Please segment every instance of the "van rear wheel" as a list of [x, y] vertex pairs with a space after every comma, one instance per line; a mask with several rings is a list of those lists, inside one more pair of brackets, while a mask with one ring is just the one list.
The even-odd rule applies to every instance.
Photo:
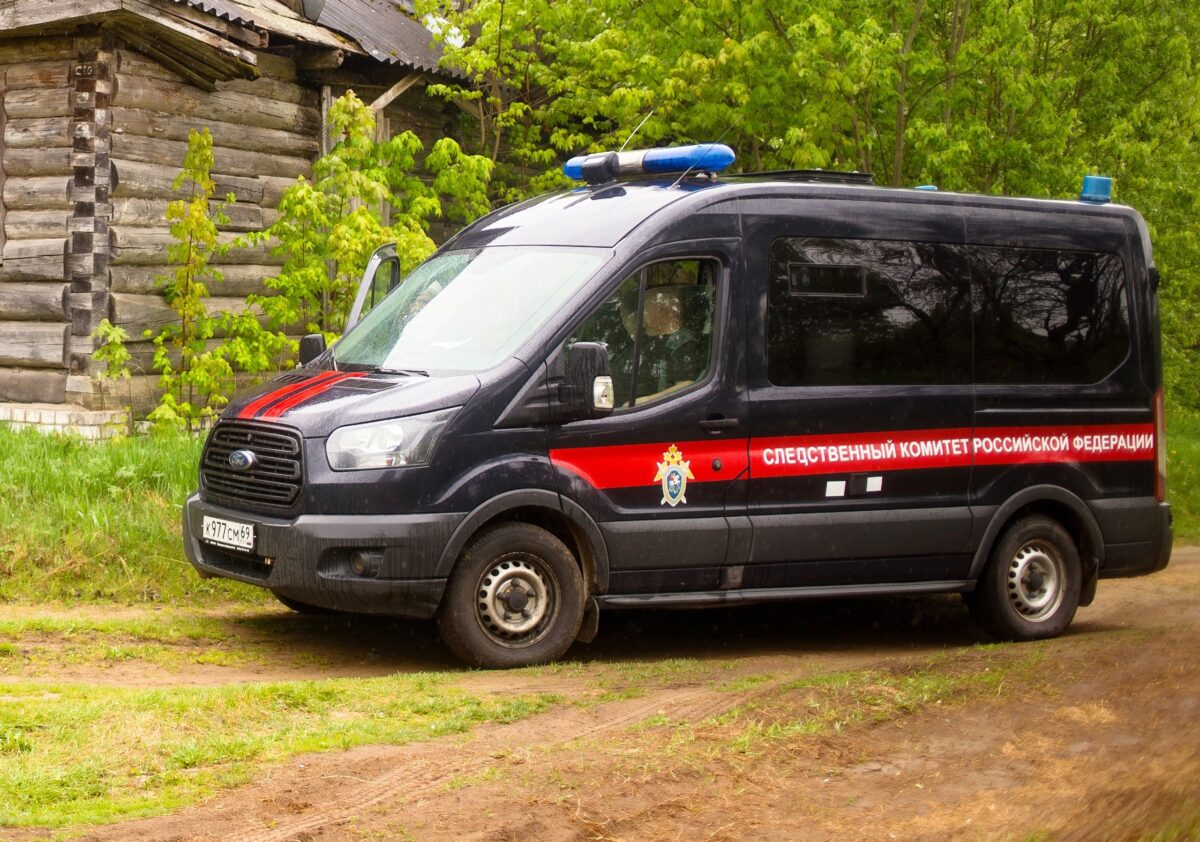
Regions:
[[1018, 521], [1007, 530], [996, 545], [973, 594], [967, 602], [975, 621], [993, 637], [1003, 640], [1034, 640], [1056, 637], [1064, 631], [1075, 615], [1081, 591], [1081, 567], [1077, 549], [1072, 538], [1058, 522], [1043, 516], [1029, 516]]
[[564, 654], [576, 638], [583, 618], [585, 590], [580, 568], [571, 552], [559, 539], [544, 529], [525, 523], [509, 523], [490, 529], [474, 539], [463, 553], [450, 578], [437, 618], [439, 632], [446, 645], [460, 658], [473, 666], [489, 668], [509, 668], [550, 662]]

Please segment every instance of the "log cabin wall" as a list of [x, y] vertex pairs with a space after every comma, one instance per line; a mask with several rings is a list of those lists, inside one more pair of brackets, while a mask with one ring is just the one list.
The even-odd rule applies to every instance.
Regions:
[[[319, 92], [298, 83], [293, 61], [264, 53], [258, 55], [261, 79], [218, 82], [216, 92], [202, 90], [136, 49], [136, 45], [120, 44], [117, 49], [111, 127], [112, 165], [115, 175], [112, 202], [110, 284], [113, 320], [130, 332], [134, 371], [149, 377], [153, 346], [143, 338], [143, 330], [157, 330], [174, 318], [160, 294], [156, 277], [168, 273], [167, 248], [173, 241], [164, 215], [169, 201], [180, 196], [171, 187], [183, 163], [189, 130], [207, 127], [214, 138], [215, 199], [232, 191], [237, 201], [225, 211], [230, 222], [219, 226], [223, 242], [244, 232], [259, 230], [275, 221], [282, 192], [301, 174], [311, 178], [312, 162], [319, 150]], [[224, 274], [224, 282], [209, 284], [209, 312], [241, 309], [246, 295], [265, 291], [262, 279], [277, 274], [283, 259], [264, 248], [236, 249], [212, 261]], [[148, 395], [152, 383], [143, 383], [137, 392]]]
[[[260, 79], [211, 82], [189, 75], [186, 63], [165, 65], [139, 48], [138, 36], [123, 27], [86, 26], [31, 38], [0, 38], [0, 402], [102, 404], [98, 384], [92, 379], [93, 330], [104, 317], [128, 330], [135, 374], [132, 402], [140, 409], [152, 405], [159, 377], [151, 371], [152, 346], [142, 332], [155, 331], [175, 317], [161, 296], [157, 277], [168, 273], [167, 248], [173, 241], [164, 215], [186, 151], [189, 130], [208, 127], [213, 136], [217, 199], [232, 191], [236, 198], [220, 228], [224, 241], [273, 223], [282, 194], [298, 175], [311, 176], [312, 162], [321, 150], [321, 88], [335, 96], [352, 86], [367, 103], [387, 90], [398, 76], [367, 61], [335, 82], [308, 68], [300, 72], [292, 57], [256, 51]], [[260, 248], [235, 250], [214, 260], [225, 281], [210, 284], [210, 311], [244, 308], [246, 294], [266, 292], [262, 279], [277, 274], [283, 258]], [[419, 84], [389, 104], [385, 112], [391, 132], [413, 129], [428, 147], [453, 127], [452, 108], [425, 96]], [[458, 226], [435, 223], [432, 234], [439, 241]]]
[[0, 42], [0, 219], [0, 401], [61, 403], [65, 400], [72, 342], [74, 300], [66, 270], [73, 178], [72, 151], [77, 106], [86, 105], [87, 96], [80, 100], [75, 82], [80, 53], [99, 49], [97, 37], [66, 36], [36, 39], [8, 39]]

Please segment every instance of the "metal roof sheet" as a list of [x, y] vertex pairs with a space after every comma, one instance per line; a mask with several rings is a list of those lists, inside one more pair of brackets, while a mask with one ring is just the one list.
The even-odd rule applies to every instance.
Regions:
[[433, 42], [433, 36], [423, 25], [412, 17], [413, 9], [411, 0], [328, 0], [318, 19], [318, 23], [353, 38], [376, 60], [390, 64], [398, 63], [427, 71], [437, 71], [441, 50]]
[[300, 42], [327, 47], [346, 49], [352, 52], [365, 52], [354, 40], [328, 27], [316, 24], [294, 11], [280, 0], [172, 0], [178, 4], [184, 4], [229, 21], [271, 33], [280, 34]]
[[255, 26], [256, 24], [246, 8], [233, 0], [173, 0], [177, 3], [185, 4], [236, 24], [248, 26]]
[[316, 36], [316, 28], [324, 28], [348, 37], [357, 42], [366, 53], [382, 63], [406, 65], [423, 71], [437, 71], [441, 50], [433, 42], [433, 35], [413, 17], [415, 10], [412, 0], [327, 0], [315, 25], [277, 0], [174, 0], [233, 23], [279, 33], [305, 41], [318, 42], [326, 40]]

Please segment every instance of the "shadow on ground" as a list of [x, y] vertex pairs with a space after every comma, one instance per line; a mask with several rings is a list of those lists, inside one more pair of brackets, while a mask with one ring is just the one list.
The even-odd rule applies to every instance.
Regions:
[[[599, 634], [591, 644], [576, 643], [563, 660], [582, 662], [618, 662], [679, 658], [744, 658], [757, 656], [890, 653], [968, 646], [988, 640], [975, 626], [959, 596], [949, 596], [827, 600], [714, 609], [608, 611], [601, 614]], [[376, 674], [398, 672], [457, 670], [464, 668], [439, 640], [434, 623], [364, 615], [336, 614], [313, 616], [274, 611], [259, 615], [228, 618], [235, 633], [295, 659], [329, 667], [338, 674]], [[1069, 633], [1084, 634], [1104, 631], [1104, 624], [1078, 622]]]

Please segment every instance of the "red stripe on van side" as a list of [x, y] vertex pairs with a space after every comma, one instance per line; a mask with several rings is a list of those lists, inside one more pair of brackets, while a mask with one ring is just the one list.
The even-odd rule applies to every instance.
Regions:
[[303, 390], [295, 393], [265, 410], [260, 417], [264, 419], [271, 419], [279, 417], [292, 408], [325, 392], [345, 380], [364, 376], [366, 372], [351, 372], [347, 373], [340, 373], [335, 377], [326, 379]]
[[[657, 484], [658, 465], [666, 459], [665, 453], [673, 444], [667, 443], [623, 445], [554, 449], [550, 451], [551, 462], [578, 475], [594, 487], [605, 489]], [[735, 478], [747, 467], [747, 440], [743, 438], [676, 442], [680, 457], [688, 466], [694, 477], [689, 482], [729, 481]], [[721, 471], [714, 470], [713, 459], [721, 459]]]
[[326, 371], [306, 380], [281, 387], [265, 394], [248, 404], [239, 411], [237, 417], [241, 419], [250, 419], [270, 404], [295, 392], [336, 376], [341, 372], [334, 371]]
[[[682, 459], [688, 462], [696, 482], [731, 481], [746, 468], [748, 446], [750, 475], [754, 479], [801, 476], [1000, 465], [1101, 462], [1151, 460], [1155, 459], [1155, 433], [1153, 423], [1143, 424], [960, 428], [886, 431], [842, 434], [696, 441], [676, 443]], [[571, 471], [599, 489], [654, 485], [658, 467], [671, 443], [551, 449], [552, 464]], [[714, 458], [723, 461], [720, 473], [712, 468]]]

